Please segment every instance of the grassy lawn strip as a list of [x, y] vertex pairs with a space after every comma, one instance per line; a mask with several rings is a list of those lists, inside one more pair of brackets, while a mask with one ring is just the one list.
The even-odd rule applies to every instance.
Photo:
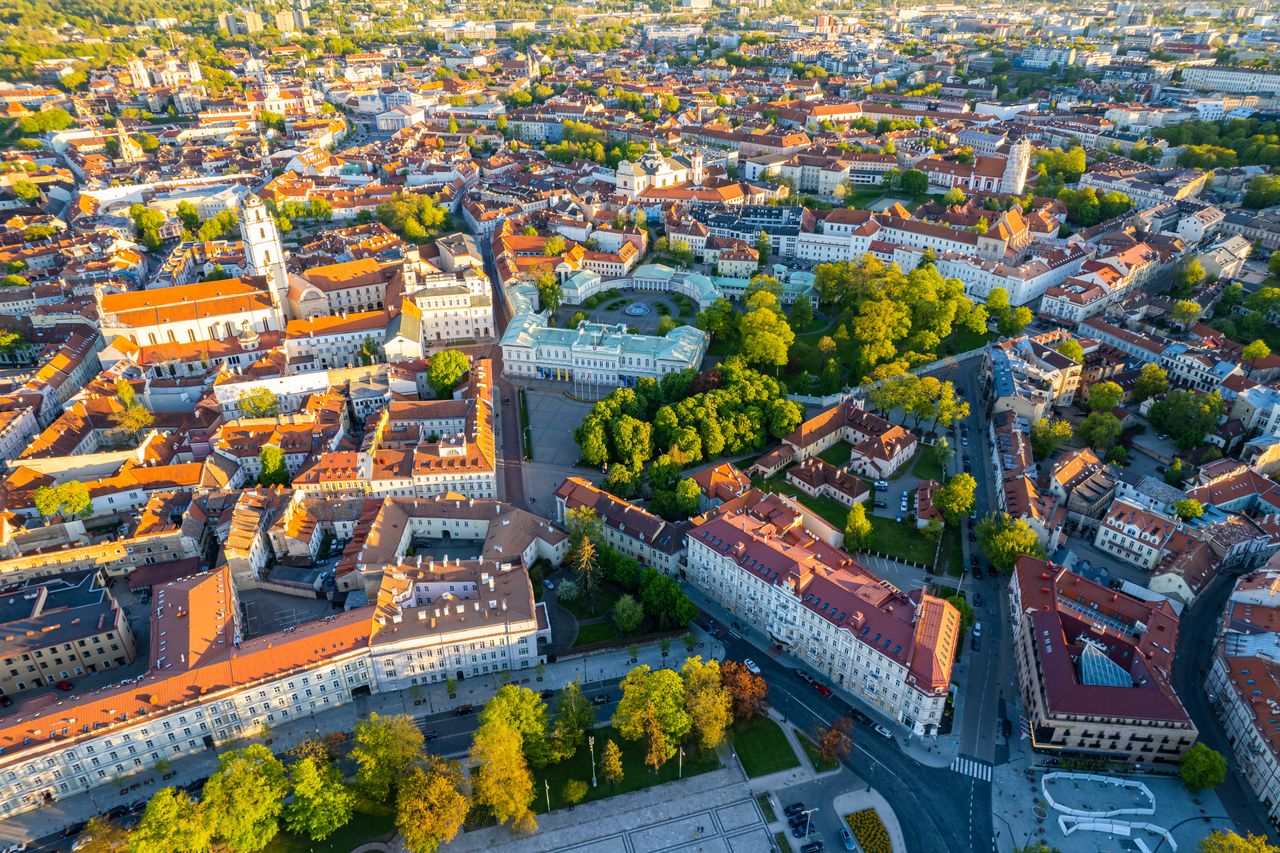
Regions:
[[745, 771], [750, 779], [799, 766], [800, 762], [781, 728], [769, 718], [758, 718], [741, 722], [735, 725], [732, 736], [733, 742]]
[[818, 455], [819, 457], [830, 464], [838, 467], [849, 462], [852, 450], [852, 446], [846, 441], [841, 440], [832, 446]]
[[756, 798], [766, 822], [771, 823], [777, 820], [776, 814], [774, 810], [767, 794], [759, 794]]
[[574, 647], [610, 641], [618, 638], [619, 634], [615, 626], [611, 622], [604, 621], [588, 624], [580, 624], [577, 638], [573, 644]]
[[779, 831], [774, 834], [775, 842], [779, 853], [792, 853], [792, 848], [789, 840], [784, 832]]
[[267, 853], [346, 853], [366, 843], [374, 841], [390, 841], [395, 834], [394, 819], [390, 808], [371, 803], [358, 797], [351, 821], [323, 841], [314, 841], [282, 831], [263, 849]]
[[944, 535], [942, 547], [943, 552], [947, 554], [948, 574], [957, 577], [962, 577], [965, 571], [963, 550], [959, 534], [956, 530], [949, 528]]
[[944, 471], [935, 458], [931, 448], [923, 448], [919, 455], [913, 470], [914, 475], [922, 479], [930, 479], [942, 482], [944, 478]]
[[524, 456], [527, 461], [533, 461], [532, 440], [530, 427], [526, 394], [524, 389], [518, 390], [518, 398], [519, 414], [522, 436], [522, 441]]
[[867, 545], [867, 550], [924, 565], [932, 565], [935, 554], [935, 545], [924, 537], [915, 527], [913, 522], [906, 520], [900, 523], [892, 519], [876, 516], [868, 516], [872, 524], [872, 534]]
[[836, 769], [840, 765], [836, 761], [823, 758], [814, 742], [805, 734], [798, 729], [793, 729], [795, 735], [801, 744], [811, 764], [817, 772], [824, 772]]
[[[623, 739], [616, 729], [608, 727], [595, 730], [595, 752], [598, 759], [602, 755], [606, 741], [613, 740], [622, 750], [623, 780], [611, 786], [600, 779], [597, 787], [589, 788], [583, 803], [635, 791], [678, 779], [679, 759], [675, 756], [655, 773], [644, 763], [644, 747], [642, 741], [633, 742]], [[560, 809], [568, 805], [563, 796], [565, 785], [570, 779], [580, 779], [590, 785], [592, 774], [590, 751], [584, 743], [572, 757], [562, 762], [534, 772], [534, 789], [537, 794], [532, 805], [535, 812], [545, 813], [547, 805], [545, 782], [549, 783], [552, 809]], [[718, 769], [720, 765], [718, 757], [714, 752], [704, 752], [687, 746], [683, 763], [683, 777], [690, 777]]]

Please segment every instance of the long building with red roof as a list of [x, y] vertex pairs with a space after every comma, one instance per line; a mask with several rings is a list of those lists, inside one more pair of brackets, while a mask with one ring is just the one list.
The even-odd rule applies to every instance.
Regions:
[[961, 629], [960, 613], [949, 602], [918, 591], [906, 594], [879, 578], [834, 544], [840, 535], [787, 497], [753, 489], [694, 520], [695, 526], [688, 534], [688, 579], [742, 620], [763, 631], [790, 654], [821, 672], [834, 684], [856, 695], [921, 737], [936, 734], [942, 717]]

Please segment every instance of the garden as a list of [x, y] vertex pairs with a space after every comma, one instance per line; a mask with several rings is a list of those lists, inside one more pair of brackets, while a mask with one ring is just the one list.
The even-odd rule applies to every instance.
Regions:
[[892, 853], [892, 845], [887, 828], [875, 809], [866, 809], [845, 816], [845, 819], [864, 853]]

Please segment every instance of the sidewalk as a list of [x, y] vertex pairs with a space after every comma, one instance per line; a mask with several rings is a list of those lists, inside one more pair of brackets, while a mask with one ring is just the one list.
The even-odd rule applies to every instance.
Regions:
[[[959, 679], [953, 676], [953, 683], [957, 686], [952, 735], [923, 737], [905, 731], [897, 721], [889, 718], [879, 709], [869, 704], [860, 697], [828, 681], [825, 676], [798, 659], [772, 651], [772, 644], [762, 633], [743, 623], [739, 623], [740, 627], [731, 630], [756, 647], [761, 654], [779, 659], [792, 669], [804, 669], [821, 676], [833, 691], [833, 695], [852, 707], [862, 710], [875, 721], [886, 725], [893, 733], [893, 739], [903, 752], [921, 764], [938, 768], [949, 767], [959, 754], [957, 728], [959, 724], [962, 692], [958, 684]], [[682, 588], [693, 602], [724, 625], [729, 626], [736, 620], [736, 616], [705, 595], [694, 585], [686, 581], [681, 583]]]
[[[268, 743], [275, 754], [282, 754], [304, 740], [335, 732], [352, 732], [357, 721], [375, 712], [382, 715], [407, 714], [419, 717], [444, 713], [464, 704], [479, 705], [491, 698], [505, 682], [499, 673], [460, 681], [454, 698], [448, 696], [445, 683], [359, 697], [344, 705], [271, 727], [269, 732], [219, 744], [217, 750], [204, 750], [171, 760], [173, 777], [166, 781], [151, 767], [132, 776], [0, 821], [0, 846], [16, 842], [27, 843], [122, 806], [145, 803], [157, 789], [168, 786], [182, 786], [205, 779], [216, 769], [218, 752], [242, 747], [252, 743]], [[690, 654], [681, 640], [673, 640], [667, 657], [663, 657], [658, 643], [640, 647], [636, 664], [631, 664], [627, 649], [572, 656], [544, 666], [541, 683], [534, 669], [511, 672], [511, 681], [538, 690], [557, 690], [576, 679], [585, 687], [618, 680], [638, 664], [647, 664], [653, 668], [679, 668]], [[694, 647], [693, 655], [724, 657], [724, 647], [693, 629], [703, 648]], [[137, 784], [137, 790], [125, 790]]]

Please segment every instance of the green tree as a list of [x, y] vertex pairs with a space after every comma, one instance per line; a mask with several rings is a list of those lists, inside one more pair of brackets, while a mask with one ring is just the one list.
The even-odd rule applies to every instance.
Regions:
[[1037, 460], [1046, 460], [1054, 454], [1060, 447], [1071, 439], [1073, 434], [1071, 424], [1063, 420], [1042, 418], [1031, 427], [1031, 435], [1032, 449]]
[[86, 485], [76, 480], [71, 480], [52, 486], [43, 486], [38, 488], [33, 497], [34, 507], [46, 518], [57, 516], [67, 519], [87, 516], [92, 508], [92, 498]]
[[1025, 306], [1016, 306], [998, 320], [998, 330], [1001, 335], [1007, 337], [1015, 336], [1021, 333], [1034, 317], [1030, 309]]
[[795, 300], [792, 305], [789, 317], [791, 328], [796, 331], [802, 331], [812, 323], [814, 318], [812, 304], [808, 298], [801, 296]]
[[356, 784], [364, 795], [378, 803], [386, 803], [390, 801], [398, 783], [412, 767], [422, 760], [424, 736], [409, 715], [380, 716], [374, 713], [356, 723], [353, 740], [355, 745], [350, 754], [357, 764]]
[[1121, 421], [1109, 412], [1094, 412], [1085, 418], [1077, 430], [1077, 436], [1088, 446], [1105, 451], [1113, 445], [1119, 437], [1123, 428]]
[[957, 594], [948, 596], [944, 599], [955, 607], [959, 613], [961, 618], [961, 634], [967, 633], [969, 629], [973, 624], [975, 620], [975, 614], [972, 606], [967, 599], [960, 595]]
[[1203, 515], [1204, 511], [1203, 505], [1197, 500], [1192, 498], [1185, 498], [1174, 502], [1174, 509], [1178, 517], [1184, 521], [1199, 518]]
[[925, 172], [915, 169], [908, 169], [903, 171], [899, 180], [899, 185], [904, 192], [913, 195], [922, 195], [928, 191], [928, 178]]
[[1183, 297], [1190, 296], [1199, 285], [1205, 281], [1206, 274], [1198, 256], [1191, 256], [1180, 263], [1175, 269], [1173, 278], [1172, 289], [1174, 295]]
[[422, 764], [411, 768], [400, 784], [396, 799], [395, 818], [396, 829], [403, 836], [406, 849], [414, 853], [434, 853], [441, 845], [450, 843], [464, 824], [470, 805], [465, 789], [462, 769], [458, 763], [433, 755], [427, 755]]
[[948, 523], [955, 525], [975, 506], [976, 480], [969, 473], [960, 473], [953, 477], [944, 485], [935, 491], [934, 504], [942, 512]]
[[437, 398], [448, 398], [470, 368], [470, 359], [459, 350], [446, 350], [432, 354], [428, 371], [427, 380]]
[[555, 312], [562, 302], [563, 296], [562, 285], [554, 272], [548, 270], [538, 275], [535, 281], [535, 285], [539, 295], [540, 307], [544, 310]]
[[1261, 175], [1252, 179], [1242, 201], [1244, 207], [1256, 210], [1280, 204], [1280, 175]]
[[536, 830], [536, 822], [530, 808], [534, 796], [533, 779], [523, 750], [520, 732], [504, 721], [496, 720], [479, 727], [474, 736], [469, 756], [475, 768], [472, 773], [473, 799], [477, 804], [489, 808], [500, 823], [509, 823], [522, 832]]
[[944, 194], [942, 198], [942, 204], [948, 207], [964, 204], [966, 198], [965, 194], [962, 189], [953, 187]]
[[586, 781], [578, 779], [569, 779], [565, 783], [562, 793], [564, 800], [571, 805], [576, 805], [584, 799], [589, 791], [589, 787]]
[[624, 776], [621, 748], [611, 739], [606, 742], [602, 755], [600, 770], [600, 775], [606, 783], [615, 785], [621, 782]]
[[1189, 450], [1201, 444], [1206, 436], [1216, 430], [1220, 417], [1225, 413], [1225, 405], [1220, 394], [1216, 391], [1209, 394], [1199, 394], [1190, 391], [1177, 390], [1166, 393], [1163, 398], [1152, 405], [1149, 411], [1149, 419], [1155, 428], [1171, 436], [1180, 449]]
[[978, 543], [997, 570], [1006, 573], [1010, 572], [1019, 557], [1025, 555], [1044, 557], [1044, 552], [1035, 533], [1023, 519], [1015, 519], [1004, 513], [988, 515], [977, 524]]
[[1197, 742], [1183, 754], [1179, 767], [1180, 774], [1187, 789], [1193, 793], [1218, 787], [1225, 779], [1227, 764], [1226, 758], [1220, 753], [1201, 742]]
[[1166, 371], [1156, 363], [1151, 362], [1144, 365], [1134, 385], [1133, 396], [1137, 403], [1164, 394], [1168, 389], [1169, 385]]
[[10, 188], [14, 195], [23, 202], [29, 205], [38, 200], [42, 197], [41, 191], [37, 185], [30, 181], [26, 180], [18, 180], [13, 183]]
[[280, 408], [279, 399], [268, 389], [263, 386], [241, 394], [238, 400], [239, 408], [245, 417], [253, 418], [272, 417], [279, 413]]
[[1242, 353], [1242, 357], [1249, 365], [1249, 374], [1251, 375], [1257, 361], [1268, 357], [1272, 353], [1269, 347], [1262, 339], [1256, 339], [1244, 347]]
[[931, 449], [930, 453], [934, 462], [940, 469], [945, 470], [954, 457], [954, 453], [945, 437], [939, 437]]
[[318, 841], [326, 838], [350, 821], [353, 812], [354, 796], [343, 783], [340, 772], [331, 765], [314, 757], [306, 757], [289, 768], [294, 799], [284, 807], [285, 826], [291, 833]]
[[260, 472], [258, 482], [261, 486], [288, 486], [290, 482], [290, 476], [286, 465], [285, 456], [281, 448], [269, 444], [263, 446], [259, 453]]
[[538, 768], [546, 766], [554, 757], [552, 746], [549, 740], [549, 726], [546, 704], [537, 693], [527, 688], [512, 684], [506, 684], [486, 703], [478, 718], [479, 725], [483, 728], [486, 724], [511, 726], [520, 736], [523, 750], [531, 766]]
[[648, 665], [639, 665], [631, 670], [621, 683], [622, 697], [613, 717], [613, 723], [623, 737], [633, 741], [645, 738], [654, 746], [653, 725], [662, 737], [662, 762], [675, 755], [676, 744], [690, 731], [692, 720], [685, 708], [685, 692], [683, 682], [678, 674], [668, 669], [651, 670]]
[[761, 291], [752, 295], [746, 302], [746, 311], [739, 320], [739, 333], [742, 343], [743, 355], [749, 363], [762, 364], [779, 367], [785, 363], [795, 336], [774, 295], [767, 291]]
[[553, 235], [545, 241], [543, 249], [543, 255], [547, 257], [552, 257], [564, 254], [566, 250], [566, 241], [561, 235]]
[[1084, 353], [1083, 348], [1079, 341], [1073, 338], [1067, 338], [1060, 343], [1057, 348], [1057, 352], [1079, 363], [1083, 364], [1084, 358]]
[[691, 721], [692, 730], [697, 736], [699, 746], [706, 750], [715, 749], [723, 742], [727, 728], [732, 721], [732, 698], [723, 686], [719, 662], [713, 658], [704, 663], [700, 655], [687, 658], [681, 669], [681, 677], [684, 683], [685, 707]]
[[595, 714], [594, 707], [586, 698], [577, 682], [572, 680], [560, 692], [557, 698], [556, 717], [553, 730], [556, 752], [561, 761], [572, 756], [585, 740], [587, 733], [593, 729], [595, 724]]
[[162, 788], [155, 793], [148, 802], [138, 825], [129, 836], [128, 853], [205, 853], [209, 849], [214, 827], [208, 819], [203, 804], [192, 800], [185, 791], [173, 788]]
[[115, 428], [121, 435], [132, 437], [136, 440], [141, 432], [151, 427], [155, 421], [155, 416], [144, 406], [136, 402], [126, 406], [126, 408], [110, 413], [109, 418]]
[[631, 634], [637, 630], [644, 618], [644, 609], [635, 598], [628, 594], [624, 594], [615, 602], [612, 612], [614, 623], [623, 634]]
[[253, 744], [243, 749], [224, 753], [219, 756], [218, 769], [205, 783], [202, 793], [202, 805], [206, 819], [215, 836], [229, 848], [240, 853], [249, 853], [263, 849], [278, 833], [280, 816], [283, 809], [283, 799], [290, 788], [284, 767], [267, 747], [260, 744]]
[[1174, 305], [1170, 315], [1172, 321], [1181, 325], [1189, 325], [1197, 321], [1201, 316], [1203, 312], [1202, 308], [1197, 302], [1190, 300], [1179, 300]]
[[1092, 412], [1112, 412], [1120, 403], [1124, 395], [1123, 389], [1116, 383], [1110, 381], [1096, 382], [1088, 388], [1088, 404]]

